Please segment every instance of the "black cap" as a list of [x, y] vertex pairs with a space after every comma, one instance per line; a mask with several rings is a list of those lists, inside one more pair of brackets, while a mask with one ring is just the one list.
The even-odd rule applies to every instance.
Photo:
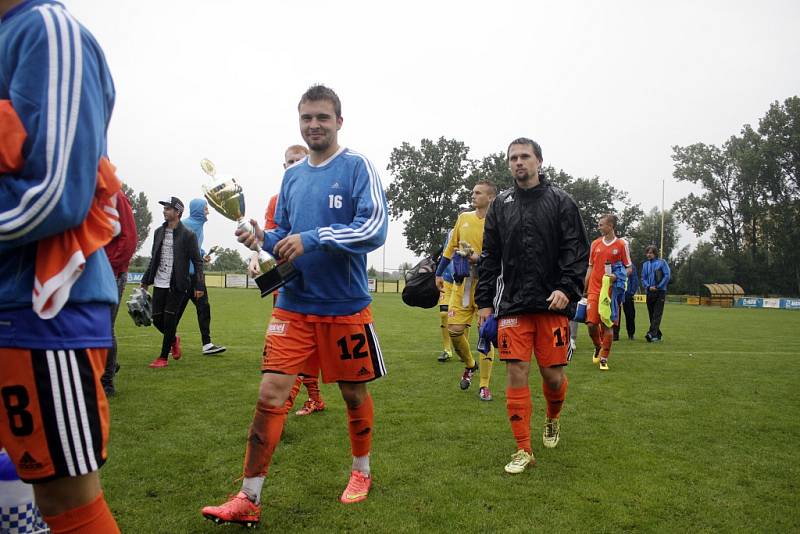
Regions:
[[164, 206], [168, 206], [173, 208], [182, 213], [184, 210], [184, 205], [181, 200], [173, 196], [166, 200], [161, 200], [157, 202]]

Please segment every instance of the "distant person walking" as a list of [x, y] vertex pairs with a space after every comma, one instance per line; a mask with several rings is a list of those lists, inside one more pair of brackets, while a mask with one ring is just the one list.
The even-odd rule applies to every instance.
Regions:
[[649, 318], [650, 326], [645, 338], [649, 342], [659, 342], [663, 338], [660, 328], [666, 296], [666, 292], [671, 274], [667, 262], [659, 257], [659, 249], [654, 245], [649, 245], [645, 252], [647, 259], [643, 264], [641, 276], [642, 286], [646, 294], [646, 300]]
[[[195, 305], [202, 344], [202, 354], [207, 355], [222, 354], [227, 347], [215, 345], [211, 340], [210, 330], [211, 312], [207, 289], [204, 283], [199, 283], [193, 264], [189, 262], [190, 287], [201, 289], [202, 293], [201, 297], [196, 297], [193, 291], [189, 292], [186, 299], [184, 299], [176, 318], [176, 329], [189, 301]], [[190, 201], [189, 216], [181, 220], [182, 224], [196, 236], [198, 247], [204, 263], [210, 263], [210, 256], [206, 255], [203, 248], [204, 234], [203, 230], [209, 212], [207, 201], [199, 198]]]
[[[155, 230], [150, 262], [143, 276], [141, 287], [146, 291], [150, 285], [154, 285], [152, 306], [153, 312], [153, 323], [163, 335], [162, 345], [160, 355], [149, 364], [149, 368], [163, 368], [167, 366], [169, 354], [177, 361], [182, 355], [179, 338], [175, 335], [177, 324], [177, 315], [189, 290], [193, 291], [196, 298], [202, 297], [204, 288], [203, 263], [195, 236], [179, 221], [184, 208], [183, 204], [176, 196], [159, 202], [163, 206], [164, 224]], [[191, 261], [194, 266], [196, 277], [196, 285], [192, 288], [188, 265]]]

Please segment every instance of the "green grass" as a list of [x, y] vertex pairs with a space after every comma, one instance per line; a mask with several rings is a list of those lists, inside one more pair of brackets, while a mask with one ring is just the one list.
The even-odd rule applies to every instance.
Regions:
[[[437, 311], [404, 307], [397, 294], [377, 295], [373, 310], [389, 374], [369, 386], [377, 406], [372, 458], [374, 483], [368, 502], [347, 507], [337, 501], [349, 474], [350, 456], [344, 406], [335, 384], [321, 386], [329, 409], [306, 418], [290, 417], [264, 488], [261, 530], [321, 532], [622, 532], [787, 532], [800, 530], [800, 387], [800, 313], [780, 310], [724, 309], [667, 304], [664, 315], [662, 344], [645, 344], [646, 308], [639, 305], [637, 340], [616, 342], [606, 374], [591, 364], [591, 344], [582, 326], [577, 352], [567, 371], [571, 383], [562, 415], [562, 437], [557, 449], [543, 450], [539, 437], [545, 409], [538, 375], [532, 375], [535, 469], [513, 477], [502, 472], [516, 446], [505, 414], [505, 365], [497, 362], [492, 383], [494, 402], [479, 402], [476, 383], [466, 393], [458, 389], [459, 363], [437, 363], [440, 343]], [[101, 474], [107, 499], [124, 533], [239, 532], [236, 526], [219, 527], [203, 519], [198, 510], [238, 490], [246, 436], [258, 390], [261, 349], [271, 302], [251, 290], [211, 289], [213, 341], [229, 348], [221, 357], [202, 357], [194, 310], [191, 304], [180, 328], [185, 356], [162, 371], [146, 368], [160, 348], [160, 337], [154, 328], [136, 328], [122, 309], [117, 324], [122, 369], [117, 377], [117, 395], [111, 402], [112, 422], [109, 459]]]

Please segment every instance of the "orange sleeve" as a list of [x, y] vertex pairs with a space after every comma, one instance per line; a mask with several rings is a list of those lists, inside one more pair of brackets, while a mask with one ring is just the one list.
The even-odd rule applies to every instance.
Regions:
[[0, 172], [7, 173], [11, 173], [20, 171], [24, 162], [22, 152], [22, 148], [27, 135], [23, 125], [16, 112], [12, 106], [10, 100], [0, 100]]
[[270, 199], [268, 205], [265, 215], [265, 221], [264, 230], [271, 230], [277, 227], [275, 220], [276, 204], [277, 206], [278, 195], [273, 195]]
[[588, 262], [588, 266], [593, 266], [593, 260], [597, 246], [598, 242], [598, 240], [594, 240], [591, 244], [589, 257]]

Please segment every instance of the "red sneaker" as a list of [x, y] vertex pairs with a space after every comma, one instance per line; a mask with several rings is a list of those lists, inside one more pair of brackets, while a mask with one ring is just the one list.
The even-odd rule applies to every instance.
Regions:
[[171, 352], [173, 359], [178, 360], [182, 357], [182, 353], [180, 343], [180, 336], [176, 335], [174, 340], [171, 346]]
[[168, 366], [168, 360], [160, 357], [154, 360], [147, 366], [150, 368], [164, 368]]
[[342, 494], [340, 498], [340, 502], [347, 504], [360, 502], [366, 500], [371, 484], [371, 477], [364, 474], [356, 470], [353, 470], [347, 486]]
[[325, 405], [323, 401], [315, 401], [309, 398], [303, 405], [300, 409], [295, 412], [295, 415], [300, 416], [304, 416], [309, 415], [315, 412], [322, 411], [325, 409]]
[[252, 529], [259, 524], [261, 510], [260, 505], [254, 503], [249, 499], [245, 493], [240, 491], [237, 495], [233, 496], [226, 502], [219, 506], [207, 506], [202, 508], [201, 512], [204, 517], [218, 524], [227, 523], [233, 523], [242, 525]]

